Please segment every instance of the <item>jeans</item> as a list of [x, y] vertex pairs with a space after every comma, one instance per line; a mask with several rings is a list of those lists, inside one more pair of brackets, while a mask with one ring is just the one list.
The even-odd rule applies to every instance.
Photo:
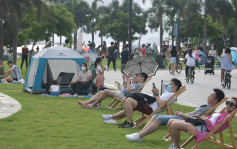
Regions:
[[115, 71], [116, 69], [116, 64], [115, 57], [108, 57], [108, 65], [107, 63], [108, 67], [108, 69], [111, 62], [112, 60], [113, 64], [113, 67]]
[[60, 91], [50, 91], [50, 95], [53, 96], [59, 96], [60, 95]]

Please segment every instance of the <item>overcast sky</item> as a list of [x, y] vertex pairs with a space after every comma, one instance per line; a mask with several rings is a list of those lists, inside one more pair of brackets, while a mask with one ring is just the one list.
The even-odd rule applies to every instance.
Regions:
[[[159, 44], [159, 32], [152, 32], [152, 34], [148, 28], [148, 30], [149, 32], [145, 35], [143, 35], [141, 40], [141, 44], [145, 43], [149, 43], [153, 44], [155, 42], [157, 44]], [[146, 0], [145, 4], [142, 3], [142, 0], [134, 0], [134, 2], [138, 3], [143, 9], [147, 9], [151, 7], [151, 0]], [[83, 42], [84, 40], [87, 44], [88, 41], [91, 41], [91, 37], [92, 38], [90, 34], [88, 34], [84, 33], [83, 36]], [[96, 45], [100, 45], [100, 40], [101, 40], [99, 36], [97, 35], [95, 37], [95, 41]], [[113, 0], [103, 0], [104, 2], [104, 4], [103, 4], [100, 2], [97, 4], [108, 5]], [[104, 40], [108, 43], [109, 43], [113, 40], [110, 38], [105, 38], [104, 36]], [[138, 45], [138, 41], [133, 41], [133, 45]], [[94, 1], [92, 0], [85, 0], [90, 4]], [[120, 5], [123, 1], [123, 0], [118, 0], [120, 1]], [[165, 36], [162, 38], [164, 39], [167, 37]], [[59, 42], [58, 38], [56, 42]], [[65, 39], [61, 40], [64, 42]], [[98, 34], [98, 32], [96, 33]]]

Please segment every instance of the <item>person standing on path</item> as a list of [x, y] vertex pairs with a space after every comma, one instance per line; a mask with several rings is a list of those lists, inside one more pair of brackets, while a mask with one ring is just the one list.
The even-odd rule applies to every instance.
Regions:
[[26, 70], [28, 67], [28, 56], [29, 50], [25, 44], [24, 47], [22, 49], [22, 57], [21, 68], [21, 70], [24, 63], [25, 60], [26, 66]]
[[145, 44], [142, 44], [142, 49], [141, 47], [140, 51], [142, 55], [142, 56], [146, 57], [146, 53]]
[[114, 46], [115, 48], [114, 57], [115, 65], [117, 60], [119, 49], [117, 42], [115, 42]]
[[172, 46], [172, 48], [170, 52], [171, 56], [171, 60], [170, 62], [171, 64], [172, 74], [173, 76], [176, 70], [177, 60], [176, 61], [177, 57], [177, 53], [176, 46]]
[[123, 82], [123, 86], [125, 84], [126, 74], [125, 76], [124, 70], [128, 61], [129, 54], [128, 50], [129, 46], [130, 45], [126, 44], [122, 52], [121, 53], [121, 70]]
[[111, 42], [111, 45], [108, 49], [108, 65], [107, 63], [108, 67], [109, 70], [109, 67], [111, 60], [113, 63], [113, 67], [115, 72], [116, 70], [116, 65], [114, 55], [115, 50], [114, 43], [115, 42]]

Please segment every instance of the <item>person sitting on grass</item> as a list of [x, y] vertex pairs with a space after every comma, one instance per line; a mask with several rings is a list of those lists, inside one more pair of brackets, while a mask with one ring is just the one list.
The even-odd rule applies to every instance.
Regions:
[[136, 75], [135, 75], [133, 79], [133, 82], [130, 86], [131, 78], [128, 76], [126, 79], [126, 88], [124, 88], [121, 92], [120, 90], [116, 91], [107, 89], [103, 90], [101, 90], [91, 98], [85, 102], [77, 101], [82, 107], [86, 108], [93, 108], [97, 106], [98, 103], [99, 105], [102, 101], [103, 100], [110, 97], [116, 97], [122, 99], [128, 95], [126, 94], [133, 92], [139, 88], [146, 80], [148, 77], [149, 76], [145, 73], [140, 73]]
[[78, 94], [81, 95], [88, 95], [88, 88], [89, 88], [92, 77], [90, 70], [87, 69], [87, 65], [86, 63], [82, 63], [81, 66], [81, 72], [79, 72], [79, 76], [77, 81], [73, 82], [71, 82], [71, 87], [72, 87], [75, 94], [74, 95], [74, 96], [78, 96]]
[[[226, 103], [225, 110], [221, 112], [215, 113], [206, 117], [204, 116], [199, 117], [206, 123], [204, 125], [194, 126], [193, 124], [186, 122], [184, 121], [186, 120], [179, 120], [175, 119], [169, 120], [168, 125], [167, 124], [170, 135], [172, 140], [172, 144], [170, 145], [169, 149], [178, 149], [180, 148], [179, 144], [180, 138], [180, 131], [184, 131], [189, 132], [192, 134], [195, 134], [196, 132], [196, 142], [201, 142], [208, 134], [211, 131], [219, 124], [232, 112], [237, 108], [237, 99], [236, 97], [232, 97], [230, 100], [226, 101]], [[219, 132], [227, 128], [228, 126], [228, 122], [226, 122], [223, 126], [219, 128], [216, 132]]]
[[[143, 137], [144, 137], [156, 131], [159, 127], [159, 125], [167, 125], [168, 121], [171, 119], [179, 119], [183, 120], [188, 117], [193, 117], [191, 116], [199, 117], [201, 116], [207, 111], [219, 102], [225, 97], [225, 95], [223, 91], [219, 89], [213, 89], [213, 92], [209, 95], [207, 100], [207, 104], [203, 105], [202, 105], [194, 110], [194, 111], [184, 114], [182, 112], [178, 111], [177, 110], [175, 115], [165, 115], [155, 114], [151, 119], [140, 132], [127, 135], [126, 134], [126, 138], [130, 141], [137, 142], [141, 142]], [[211, 114], [215, 111], [213, 111], [209, 114]]]
[[13, 80], [18, 81], [21, 79], [21, 72], [18, 66], [14, 64], [13, 63], [12, 61], [8, 61], [7, 63], [10, 68], [7, 72], [6, 71], [2, 77], [3, 79], [4, 77], [7, 81], [7, 77], [9, 77], [10, 73], [12, 74], [13, 78]]
[[50, 90], [50, 95], [53, 96], [59, 96], [60, 94], [60, 86], [59, 88], [57, 80], [53, 80], [52, 83], [52, 85], [50, 87], [49, 92]]
[[[118, 126], [121, 128], [129, 128], [133, 127], [132, 116], [134, 111], [136, 110], [148, 115], [150, 114], [158, 108], [158, 107], [163, 105], [166, 100], [167, 100], [179, 90], [182, 85], [181, 81], [175, 78], [173, 78], [167, 88], [167, 92], [166, 90], [160, 97], [159, 95], [159, 91], [158, 89], [153, 87], [152, 91], [153, 93], [153, 97], [150, 96], [142, 93], [133, 93], [136, 94], [136, 97], [143, 98], [143, 100], [146, 99], [146, 100], [152, 102], [149, 104], [143, 104], [142, 102], [132, 98], [128, 98], [123, 100], [123, 104], [124, 110], [121, 111], [113, 115], [102, 115], [102, 117], [105, 123], [117, 123], [117, 120], [121, 119], [125, 117], [126, 117], [126, 121], [122, 124]], [[171, 100], [173, 101], [176, 99], [175, 98]]]

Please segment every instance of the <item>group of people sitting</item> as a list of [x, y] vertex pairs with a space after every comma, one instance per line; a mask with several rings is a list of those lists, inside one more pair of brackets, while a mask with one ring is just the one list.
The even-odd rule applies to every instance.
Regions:
[[[233, 111], [237, 108], [237, 98], [233, 97], [226, 102], [226, 106], [224, 111], [213, 114], [214, 110], [207, 117], [202, 115], [214, 106], [223, 99], [224, 99], [225, 95], [223, 91], [219, 89], [213, 89], [213, 92], [208, 96], [207, 100], [207, 104], [202, 105], [194, 110], [190, 112], [185, 114], [179, 111], [176, 111], [175, 115], [168, 115], [154, 114], [148, 123], [144, 127], [142, 130], [137, 133], [130, 134], [126, 135], [127, 140], [135, 142], [141, 142], [144, 137], [158, 130], [159, 125], [167, 125], [171, 139], [172, 143], [168, 149], [175, 149], [180, 148], [179, 144], [180, 136], [180, 131], [185, 131], [195, 133], [197, 133], [196, 142], [199, 142], [206, 137], [209, 132], [213, 129], [222, 121]], [[119, 112], [112, 115], [102, 115], [102, 118], [105, 123], [117, 123], [117, 120], [124, 118], [127, 119], [121, 124], [117, 127], [124, 128], [130, 128], [134, 127], [132, 119], [133, 115], [133, 111], [139, 111], [145, 114], [149, 115], [159, 107], [164, 105], [163, 104], [170, 98], [182, 87], [181, 81], [175, 78], [172, 79], [165, 92], [160, 95], [159, 90], [154, 85], [152, 89], [153, 96], [146, 95], [148, 94], [133, 92], [137, 89], [145, 82], [148, 77], [146, 73], [139, 73], [133, 77], [131, 85], [130, 83], [131, 79], [130, 77], [126, 77], [126, 82], [123, 90], [119, 91], [111, 90], [107, 89], [99, 91], [95, 96], [84, 102], [78, 101], [77, 102], [81, 107], [86, 108], [94, 108], [101, 104], [101, 102], [107, 98], [112, 97], [116, 97], [122, 99], [123, 106], [123, 110], [119, 111]], [[203, 125], [197, 126], [185, 121], [189, 117], [198, 117], [202, 119], [205, 123]], [[228, 124], [226, 124], [217, 131], [220, 131], [228, 127]], [[145, 99], [147, 103], [140, 102]], [[172, 102], [175, 98], [171, 100]]]

